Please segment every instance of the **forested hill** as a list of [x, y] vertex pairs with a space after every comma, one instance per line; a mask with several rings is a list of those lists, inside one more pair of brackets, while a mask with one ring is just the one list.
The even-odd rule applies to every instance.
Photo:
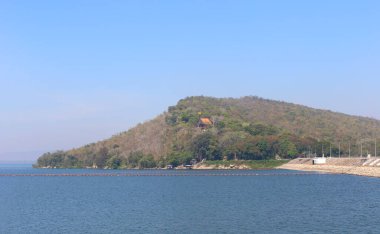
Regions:
[[380, 121], [373, 119], [348, 115], [324, 110], [320, 110], [283, 102], [268, 100], [256, 97], [230, 98], [202, 97], [189, 97], [179, 101], [176, 106], [169, 107], [167, 111], [154, 119], [108, 139], [68, 151], [60, 151], [53, 153], [46, 153], [38, 159], [37, 167], [86, 167], [109, 168], [139, 168], [162, 167], [168, 164], [176, 165], [189, 163], [193, 159], [198, 161], [204, 159], [210, 160], [233, 159], [245, 160], [256, 159], [292, 158], [299, 155], [313, 153], [322, 154], [322, 148], [327, 149], [332, 145], [334, 155], [338, 153], [338, 143], [341, 143], [342, 154], [346, 153], [350, 143], [352, 155], [358, 150], [361, 141], [371, 154], [374, 149], [374, 136], [380, 136]]

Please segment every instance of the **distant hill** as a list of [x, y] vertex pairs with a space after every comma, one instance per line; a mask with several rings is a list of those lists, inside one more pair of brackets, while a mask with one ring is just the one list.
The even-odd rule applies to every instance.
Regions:
[[277, 101], [268, 100], [251, 96], [237, 99], [231, 98], [217, 98], [200, 96], [186, 98], [179, 101], [177, 105], [169, 107], [167, 111], [152, 120], [137, 126], [129, 130], [102, 141], [64, 152], [46, 153], [38, 159], [37, 167], [94, 167], [101, 168], [162, 167], [168, 164], [178, 165], [191, 163], [190, 161], [231, 159], [246, 160], [256, 160], [282, 158], [293, 158], [299, 155], [314, 153], [321, 155], [324, 148], [325, 155], [329, 154], [330, 144], [332, 148], [332, 154], [339, 154], [338, 146], [340, 142], [342, 155], [347, 153], [349, 143], [352, 154], [359, 153], [359, 143], [363, 142], [366, 151], [373, 154], [374, 148], [374, 136], [380, 136], [380, 121], [374, 119], [343, 114], [325, 110], [319, 110], [300, 105]]

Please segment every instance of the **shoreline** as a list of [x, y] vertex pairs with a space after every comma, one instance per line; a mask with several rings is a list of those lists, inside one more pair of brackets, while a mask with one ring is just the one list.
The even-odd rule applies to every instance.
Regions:
[[[328, 163], [324, 165], [312, 165], [311, 162], [312, 159], [295, 159], [288, 162], [282, 165], [275, 167], [262, 167], [252, 168], [248, 165], [243, 163], [239, 165], [231, 165], [227, 166], [222, 164], [213, 164], [211, 165], [199, 164], [190, 169], [180, 166], [176, 168], [172, 169], [162, 168], [135, 168], [111, 169], [89, 168], [55, 168], [47, 167], [38, 169], [53, 169], [57, 170], [64, 169], [87, 169], [102, 170], [106, 171], [111, 170], [142, 170], [140, 171], [149, 170], [160, 170], [164, 171], [169, 170], [176, 171], [194, 170], [198, 171], [209, 170], [228, 170], [232, 171], [247, 170], [274, 170], [279, 169], [296, 171], [317, 172], [327, 173], [334, 174], [341, 174], [361, 176], [380, 178], [380, 166], [368, 166], [358, 165], [355, 163], [351, 163], [351, 165], [333, 165], [336, 164], [341, 164], [337, 162], [342, 162], [344, 158], [340, 159], [328, 159]], [[335, 160], [335, 163], [330, 162]], [[364, 160], [362, 159], [355, 159], [358, 160]]]
[[49, 166], [45, 167], [38, 167], [38, 165], [33, 165], [33, 168], [48, 169], [84, 169], [107, 170], [165, 170], [190, 170], [188, 169], [197, 170], [266, 170], [273, 169], [286, 163], [290, 160], [249, 160], [225, 161], [219, 160], [221, 161], [210, 161], [198, 163], [191, 166], [189, 165], [180, 165], [170, 169], [166, 167], [160, 168], [161, 167], [147, 168], [137, 168], [139, 167], [131, 168], [124, 167], [114, 168], [110, 168], [104, 167], [106, 168], [88, 167], [75, 167], [69, 168], [53, 167]]
[[298, 164], [291, 161], [291, 162], [288, 163], [275, 168], [280, 169], [281, 169], [301, 171], [306, 171], [325, 172], [335, 174], [343, 174], [361, 176], [380, 178], [380, 167], [367, 166], [357, 165], [328, 165], [330, 164], [323, 165], [301, 164], [303, 163]]
[[117, 170], [121, 171], [128, 170], [134, 170], [139, 171], [150, 170], [175, 171], [196, 170], [202, 171], [205, 170], [237, 170], [235, 171], [244, 170], [271, 170], [278, 169], [275, 167], [266, 167], [254, 168], [250, 168], [246, 165], [244, 165], [237, 167], [232, 168], [228, 167], [216, 166], [211, 166], [201, 165], [203, 166], [198, 166], [190, 169], [180, 166], [176, 168], [171, 169], [163, 168], [120, 168], [116, 169], [106, 168], [90, 168], [92, 167], [84, 168], [62, 168], [42, 167], [36, 167], [33, 169], [41, 169], [62, 170], [78, 170], [82, 169], [95, 170], [106, 170], [104, 171], [113, 170]]

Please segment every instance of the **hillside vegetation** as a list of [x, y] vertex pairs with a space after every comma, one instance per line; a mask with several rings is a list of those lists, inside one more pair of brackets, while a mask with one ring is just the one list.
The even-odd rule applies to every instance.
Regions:
[[[239, 99], [202, 97], [189, 97], [179, 101], [176, 106], [169, 107], [167, 111], [154, 119], [114, 136], [109, 139], [71, 150], [44, 154], [38, 160], [36, 167], [50, 167], [67, 168], [84, 167], [107, 168], [145, 168], [162, 167], [171, 164], [175, 166], [203, 160], [269, 160], [281, 158], [287, 159], [311, 153], [321, 155], [322, 153], [329, 154], [329, 149], [331, 144], [333, 154], [337, 155], [339, 142], [341, 146], [341, 154], [347, 154], [350, 146], [351, 154], [358, 154], [361, 142], [363, 142], [366, 151], [373, 154], [374, 148], [374, 137], [379, 135], [380, 121], [363, 117], [359, 117], [323, 110], [319, 110], [289, 103], [269, 100], [256, 97], [244, 97]], [[206, 120], [204, 125], [200, 119]]]

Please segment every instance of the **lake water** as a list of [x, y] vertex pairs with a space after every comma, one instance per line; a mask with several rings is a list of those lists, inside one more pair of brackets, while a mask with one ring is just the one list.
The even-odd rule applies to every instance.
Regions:
[[[24, 165], [14, 166], [0, 166], [0, 175], [0, 233], [380, 233], [378, 219], [380, 212], [380, 179], [347, 175], [311, 174], [304, 174], [283, 170], [253, 171], [170, 171], [147, 170], [141, 171], [134, 170], [126, 171], [39, 169], [33, 169]], [[103, 173], [120, 175], [118, 176], [40, 176], [44, 174], [82, 175], [80, 174], [95, 174]], [[175, 174], [184, 176], [158, 176], [162, 174]], [[140, 174], [151, 176], [125, 176]], [[27, 176], [8, 176], [17, 174]]]

